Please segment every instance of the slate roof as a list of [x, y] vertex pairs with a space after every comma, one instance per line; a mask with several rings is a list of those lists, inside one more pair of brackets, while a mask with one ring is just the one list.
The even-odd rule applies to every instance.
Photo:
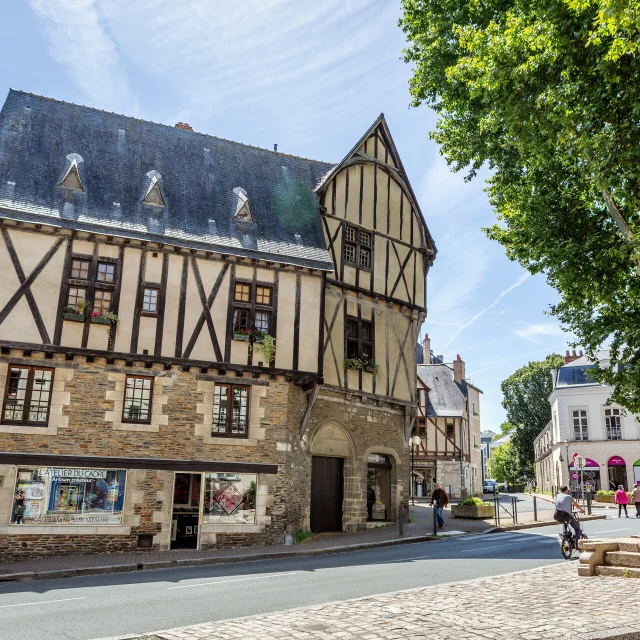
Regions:
[[[554, 387], [562, 387], [586, 385], [601, 385], [589, 375], [590, 371], [597, 369], [597, 365], [586, 356], [583, 356], [573, 361], [566, 364], [554, 371]], [[600, 367], [605, 368], [609, 366], [609, 350], [599, 350], [597, 354]]]
[[418, 376], [430, 390], [427, 396], [427, 416], [432, 418], [443, 417], [464, 417], [466, 409], [466, 398], [461, 387], [453, 380], [453, 370], [445, 364], [433, 364], [429, 365], [417, 365]]
[[[202, 134], [11, 90], [0, 113], [0, 213], [3, 217], [123, 237], [127, 237], [332, 271], [333, 265], [325, 245], [315, 188], [334, 165], [261, 149]], [[58, 187], [73, 159], [70, 154], [81, 156], [78, 166], [84, 192]], [[255, 224], [234, 220], [238, 187], [246, 191]], [[142, 203], [154, 172], [158, 175], [165, 208]]]

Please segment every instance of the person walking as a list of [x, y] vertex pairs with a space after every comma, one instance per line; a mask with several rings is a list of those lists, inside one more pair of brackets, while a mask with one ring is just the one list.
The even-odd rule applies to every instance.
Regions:
[[627, 512], [628, 496], [624, 489], [623, 485], [619, 485], [617, 490], [615, 494], [615, 502], [618, 506], [619, 510], [619, 519], [621, 516], [622, 510], [624, 507], [624, 511], [627, 518], [629, 517]]
[[446, 492], [442, 489], [438, 483], [435, 483], [431, 499], [431, 506], [435, 504], [438, 526], [440, 529], [444, 528], [443, 510], [447, 505], [449, 500]]
[[640, 486], [636, 485], [633, 490], [631, 500], [635, 505], [636, 509], [636, 518], [640, 518]]

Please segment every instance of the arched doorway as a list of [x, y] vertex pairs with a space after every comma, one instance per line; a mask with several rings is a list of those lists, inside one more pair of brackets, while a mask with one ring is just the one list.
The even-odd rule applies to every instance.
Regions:
[[349, 462], [354, 456], [354, 449], [352, 440], [347, 430], [336, 421], [329, 421], [320, 426], [313, 436], [310, 447], [312, 456], [311, 473], [310, 520], [310, 528], [312, 532], [320, 532], [341, 531], [343, 527], [343, 514], [345, 459]]
[[608, 468], [609, 490], [616, 490], [621, 485], [626, 489], [628, 488], [627, 481], [626, 462], [621, 456], [612, 456], [607, 463]]
[[595, 493], [601, 489], [600, 468], [598, 463], [592, 459], [586, 458], [584, 467], [582, 470], [575, 468], [575, 462], [571, 462], [569, 466], [571, 471], [571, 492], [581, 494], [581, 479], [584, 483], [584, 489], [585, 493], [590, 492]]
[[387, 454], [373, 453], [367, 457], [367, 521], [387, 521], [392, 519], [392, 508], [391, 479], [392, 463], [390, 458]]
[[634, 463], [633, 472], [634, 470], [634, 485], [636, 486], [640, 486], [640, 459]]

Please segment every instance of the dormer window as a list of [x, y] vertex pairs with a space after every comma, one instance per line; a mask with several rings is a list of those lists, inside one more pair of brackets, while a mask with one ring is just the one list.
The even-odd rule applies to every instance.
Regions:
[[67, 156], [68, 165], [67, 170], [62, 180], [59, 184], [59, 186], [69, 189], [79, 191], [84, 191], [84, 189], [79, 171], [79, 164], [83, 162], [82, 157], [78, 154], [72, 153]]
[[160, 186], [160, 175], [157, 171], [153, 170], [146, 174], [150, 181], [145, 195], [142, 201], [145, 204], [160, 207], [165, 207], [166, 205]]
[[235, 195], [235, 206], [233, 218], [239, 222], [254, 223], [255, 221], [252, 214], [248, 197], [246, 190], [240, 187], [235, 187], [233, 191]]

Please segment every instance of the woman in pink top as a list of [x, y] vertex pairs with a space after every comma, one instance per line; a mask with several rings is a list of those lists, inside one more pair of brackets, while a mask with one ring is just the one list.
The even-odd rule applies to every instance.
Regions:
[[625, 512], [626, 517], [628, 518], [627, 507], [628, 502], [628, 498], [627, 494], [622, 485], [619, 485], [618, 489], [615, 494], [615, 501], [619, 508], [619, 516], [620, 518], [623, 507]]

